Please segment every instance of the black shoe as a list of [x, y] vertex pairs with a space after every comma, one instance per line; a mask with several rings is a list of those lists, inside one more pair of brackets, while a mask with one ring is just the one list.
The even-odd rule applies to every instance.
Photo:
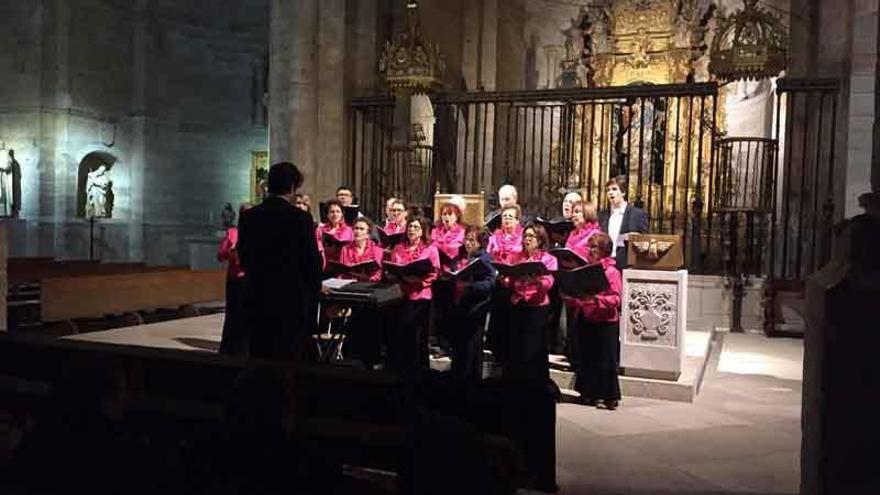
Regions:
[[603, 402], [605, 406], [608, 410], [616, 410], [619, 404], [619, 400], [604, 400]]
[[581, 396], [579, 399], [579, 403], [583, 405], [590, 406], [597, 406], [598, 402], [596, 399], [588, 398]]

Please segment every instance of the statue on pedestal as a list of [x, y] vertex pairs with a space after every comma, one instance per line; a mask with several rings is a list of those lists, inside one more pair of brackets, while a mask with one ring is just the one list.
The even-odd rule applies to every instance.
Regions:
[[109, 177], [107, 166], [102, 164], [96, 169], [87, 174], [86, 183], [86, 204], [85, 213], [87, 218], [93, 217], [98, 218], [110, 218], [112, 211], [112, 182]]
[[14, 150], [10, 149], [8, 153], [7, 167], [0, 168], [0, 210], [1, 216], [7, 216], [18, 219], [22, 205], [21, 196], [21, 172], [20, 165], [15, 158]]
[[584, 46], [584, 32], [580, 27], [576, 19], [570, 19], [570, 24], [568, 28], [561, 31], [565, 38], [564, 44], [565, 56], [565, 61], [577, 61], [583, 56]]
[[235, 221], [236, 219], [236, 214], [233, 209], [231, 203], [226, 203], [221, 213], [221, 222], [224, 229], [227, 229], [236, 225]]

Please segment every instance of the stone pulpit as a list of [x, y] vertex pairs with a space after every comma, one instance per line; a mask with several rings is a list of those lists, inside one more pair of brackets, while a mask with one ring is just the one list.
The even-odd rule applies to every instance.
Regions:
[[687, 317], [687, 270], [664, 271], [659, 270], [625, 269], [623, 273], [622, 316], [620, 328], [621, 334], [621, 356], [620, 365], [628, 376], [676, 381], [681, 374], [685, 353], [685, 337]]

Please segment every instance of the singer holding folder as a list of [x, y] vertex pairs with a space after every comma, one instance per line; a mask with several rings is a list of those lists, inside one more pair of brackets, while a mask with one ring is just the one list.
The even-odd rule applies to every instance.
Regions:
[[[359, 217], [353, 224], [353, 232], [354, 240], [342, 247], [338, 264], [330, 264], [338, 278], [349, 279], [360, 281], [381, 282], [383, 250], [368, 238], [373, 226], [371, 221], [365, 217]], [[352, 308], [346, 331], [351, 351], [350, 356], [361, 360], [368, 369], [380, 362], [380, 338], [378, 329], [379, 315], [375, 309], [367, 307]]]
[[529, 225], [523, 231], [522, 244], [523, 250], [516, 262], [521, 263], [538, 262], [545, 268], [545, 274], [511, 278], [510, 283], [512, 289], [511, 300], [512, 309], [509, 323], [507, 341], [508, 349], [507, 354], [508, 362], [504, 370], [505, 375], [536, 385], [549, 382], [550, 378], [545, 328], [549, 307], [549, 293], [554, 283], [552, 272], [557, 271], [557, 259], [547, 252], [549, 240], [545, 229], [539, 225]]
[[451, 203], [447, 203], [442, 206], [440, 213], [440, 225], [434, 227], [431, 233], [431, 238], [434, 244], [437, 248], [441, 257], [441, 261], [444, 266], [448, 267], [457, 262], [461, 255], [463, 245], [465, 236], [465, 226], [461, 224], [462, 213], [460, 207]]
[[[570, 206], [571, 218], [574, 228], [569, 234], [564, 246], [585, 260], [589, 258], [589, 240], [595, 233], [601, 233], [595, 204], [590, 201], [576, 200]], [[576, 367], [577, 359], [577, 342], [578, 334], [572, 330], [574, 315], [570, 305], [565, 305], [566, 311], [566, 323], [563, 329], [559, 324], [554, 327], [557, 331], [555, 344], [557, 349], [564, 350], [571, 365]]]
[[573, 251], [585, 259], [588, 258], [589, 247], [588, 240], [595, 234], [601, 232], [598, 222], [597, 211], [595, 205], [589, 201], [577, 201], [572, 204], [572, 213], [571, 218], [574, 228], [570, 233], [565, 243], [565, 247]]
[[607, 288], [599, 293], [589, 294], [576, 298], [564, 296], [566, 303], [572, 306], [575, 314], [572, 330], [578, 333], [578, 359], [575, 382], [575, 390], [579, 392], [583, 403], [596, 406], [601, 402], [608, 409], [615, 410], [621, 397], [618, 376], [619, 316], [621, 304], [621, 276], [613, 256], [613, 243], [608, 235], [599, 232], [591, 237], [589, 243], [589, 262], [602, 267], [608, 282]]
[[353, 232], [351, 227], [346, 224], [343, 215], [343, 205], [337, 200], [331, 200], [327, 202], [327, 223], [319, 225], [316, 230], [316, 236], [319, 248], [323, 252], [325, 264], [331, 261], [338, 261], [342, 246], [353, 240]]
[[354, 279], [360, 281], [379, 282], [382, 277], [382, 265], [383, 252], [381, 248], [368, 238], [372, 228], [372, 222], [365, 217], [360, 217], [353, 224], [353, 241], [343, 246], [340, 253], [339, 263], [346, 267], [353, 267], [373, 261], [378, 265], [370, 272], [351, 271], [340, 273], [338, 278]]
[[[398, 316], [389, 328], [387, 364], [389, 369], [396, 371], [412, 371], [428, 368], [428, 359], [427, 324], [429, 320], [432, 295], [431, 285], [437, 277], [440, 266], [439, 256], [436, 247], [431, 244], [429, 221], [422, 217], [417, 217], [408, 221], [406, 225], [406, 239], [391, 250], [390, 261], [386, 263], [386, 274], [399, 282], [404, 296], [404, 301], [400, 307]], [[416, 264], [422, 260], [427, 260], [430, 265], [428, 270], [413, 270], [407, 275], [407, 266]], [[398, 270], [402, 275], [392, 275]]]
[[[491, 236], [488, 242], [487, 250], [492, 259], [493, 263], [513, 263], [522, 251], [522, 234], [523, 230], [520, 224], [521, 209], [517, 204], [502, 207], [500, 214], [500, 226]], [[505, 341], [510, 315], [511, 305], [510, 301], [511, 295], [510, 286], [506, 277], [500, 277], [493, 293], [491, 305], [491, 314], [489, 322], [487, 342], [493, 354], [494, 361], [503, 365], [506, 359], [507, 345]]]
[[454, 265], [455, 270], [444, 273], [452, 285], [452, 293], [450, 305], [442, 315], [439, 322], [444, 334], [451, 343], [452, 373], [466, 380], [479, 380], [482, 376], [482, 345], [485, 322], [495, 281], [495, 270], [492, 265], [490, 256], [486, 251], [489, 236], [482, 227], [470, 226], [465, 230], [464, 243], [466, 257], [458, 260]]
[[[455, 203], [447, 202], [440, 207], [439, 224], [435, 225], [431, 232], [431, 238], [440, 258], [441, 268], [445, 270], [453, 270], [463, 256], [463, 248], [465, 233], [465, 227], [461, 222], [462, 212], [460, 207]], [[443, 323], [452, 303], [453, 289], [451, 281], [446, 277], [439, 277], [434, 285], [434, 306], [433, 317], [436, 323], [433, 327], [439, 335], [431, 335], [428, 342], [433, 344], [432, 340], [437, 340], [436, 344], [448, 351], [449, 349], [447, 333], [443, 331], [444, 327]]]

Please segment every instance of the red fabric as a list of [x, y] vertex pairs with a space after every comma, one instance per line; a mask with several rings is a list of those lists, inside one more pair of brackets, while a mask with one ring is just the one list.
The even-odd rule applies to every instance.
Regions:
[[597, 222], [592, 222], [583, 225], [581, 228], [571, 231], [565, 244], [566, 248], [570, 249], [583, 258], [587, 260], [589, 252], [589, 240], [592, 235], [601, 231], [601, 230]]
[[[340, 262], [347, 266], [352, 266], [356, 264], [366, 262], [372, 260], [376, 261], [379, 266], [377, 270], [370, 274], [369, 281], [374, 282], [380, 281], [382, 277], [382, 269], [381, 269], [383, 254], [382, 248], [378, 246], [370, 240], [367, 240], [364, 252], [358, 255], [356, 244], [353, 242], [346, 245], [342, 248], [340, 255]], [[344, 275], [342, 278], [346, 278]]]
[[606, 322], [611, 323], [618, 322], [621, 304], [621, 292], [622, 282], [620, 273], [613, 258], [607, 257], [600, 260], [610, 287], [602, 293], [582, 299], [565, 298], [567, 304], [573, 305], [576, 310], [582, 313], [586, 321], [600, 323]]
[[[511, 281], [512, 290], [511, 303], [515, 305], [520, 302], [524, 302], [529, 306], [545, 306], [549, 304], [549, 298], [548, 294], [554, 283], [554, 279], [552, 275], [545, 275], [533, 278], [516, 278]], [[518, 263], [530, 261], [541, 261], [547, 269], [551, 271], [557, 271], [557, 259], [553, 256], [544, 251], [538, 250], [530, 256], [522, 252], [516, 261]]]
[[439, 255], [436, 247], [432, 245], [427, 245], [420, 242], [414, 250], [410, 250], [409, 245], [404, 241], [393, 248], [390, 257], [390, 262], [403, 265], [422, 259], [429, 259], [435, 270], [418, 282], [400, 281], [401, 288], [405, 296], [410, 300], [428, 300], [432, 299], [432, 294], [431, 285], [437, 277], [440, 268]]
[[319, 252], [322, 253], [323, 262], [325, 269], [327, 261], [338, 261], [340, 249], [329, 249], [323, 245], [323, 234], [326, 233], [338, 240], [345, 242], [349, 242], [353, 240], [353, 229], [343, 221], [338, 227], [333, 228], [328, 224], [321, 224], [316, 229], [316, 236]]
[[465, 228], [461, 224], [457, 224], [448, 229], [441, 225], [432, 229], [431, 237], [436, 247], [452, 260], [459, 256], [461, 248], [464, 242]]
[[522, 239], [523, 227], [517, 226], [511, 234], [505, 233], [502, 229], [498, 229], [493, 233], [488, 242], [487, 250], [492, 258], [493, 262], [506, 263], [515, 263], [522, 252]]
[[406, 228], [406, 223], [400, 224], [395, 223], [391, 222], [386, 222], [385, 226], [383, 229], [386, 234], [395, 234], [405, 232]]
[[218, 250], [217, 257], [218, 261], [223, 262], [228, 262], [227, 273], [227, 278], [239, 278], [244, 277], [245, 273], [240, 264], [237, 248], [238, 240], [238, 231], [237, 227], [229, 227], [223, 240], [222, 240]]

